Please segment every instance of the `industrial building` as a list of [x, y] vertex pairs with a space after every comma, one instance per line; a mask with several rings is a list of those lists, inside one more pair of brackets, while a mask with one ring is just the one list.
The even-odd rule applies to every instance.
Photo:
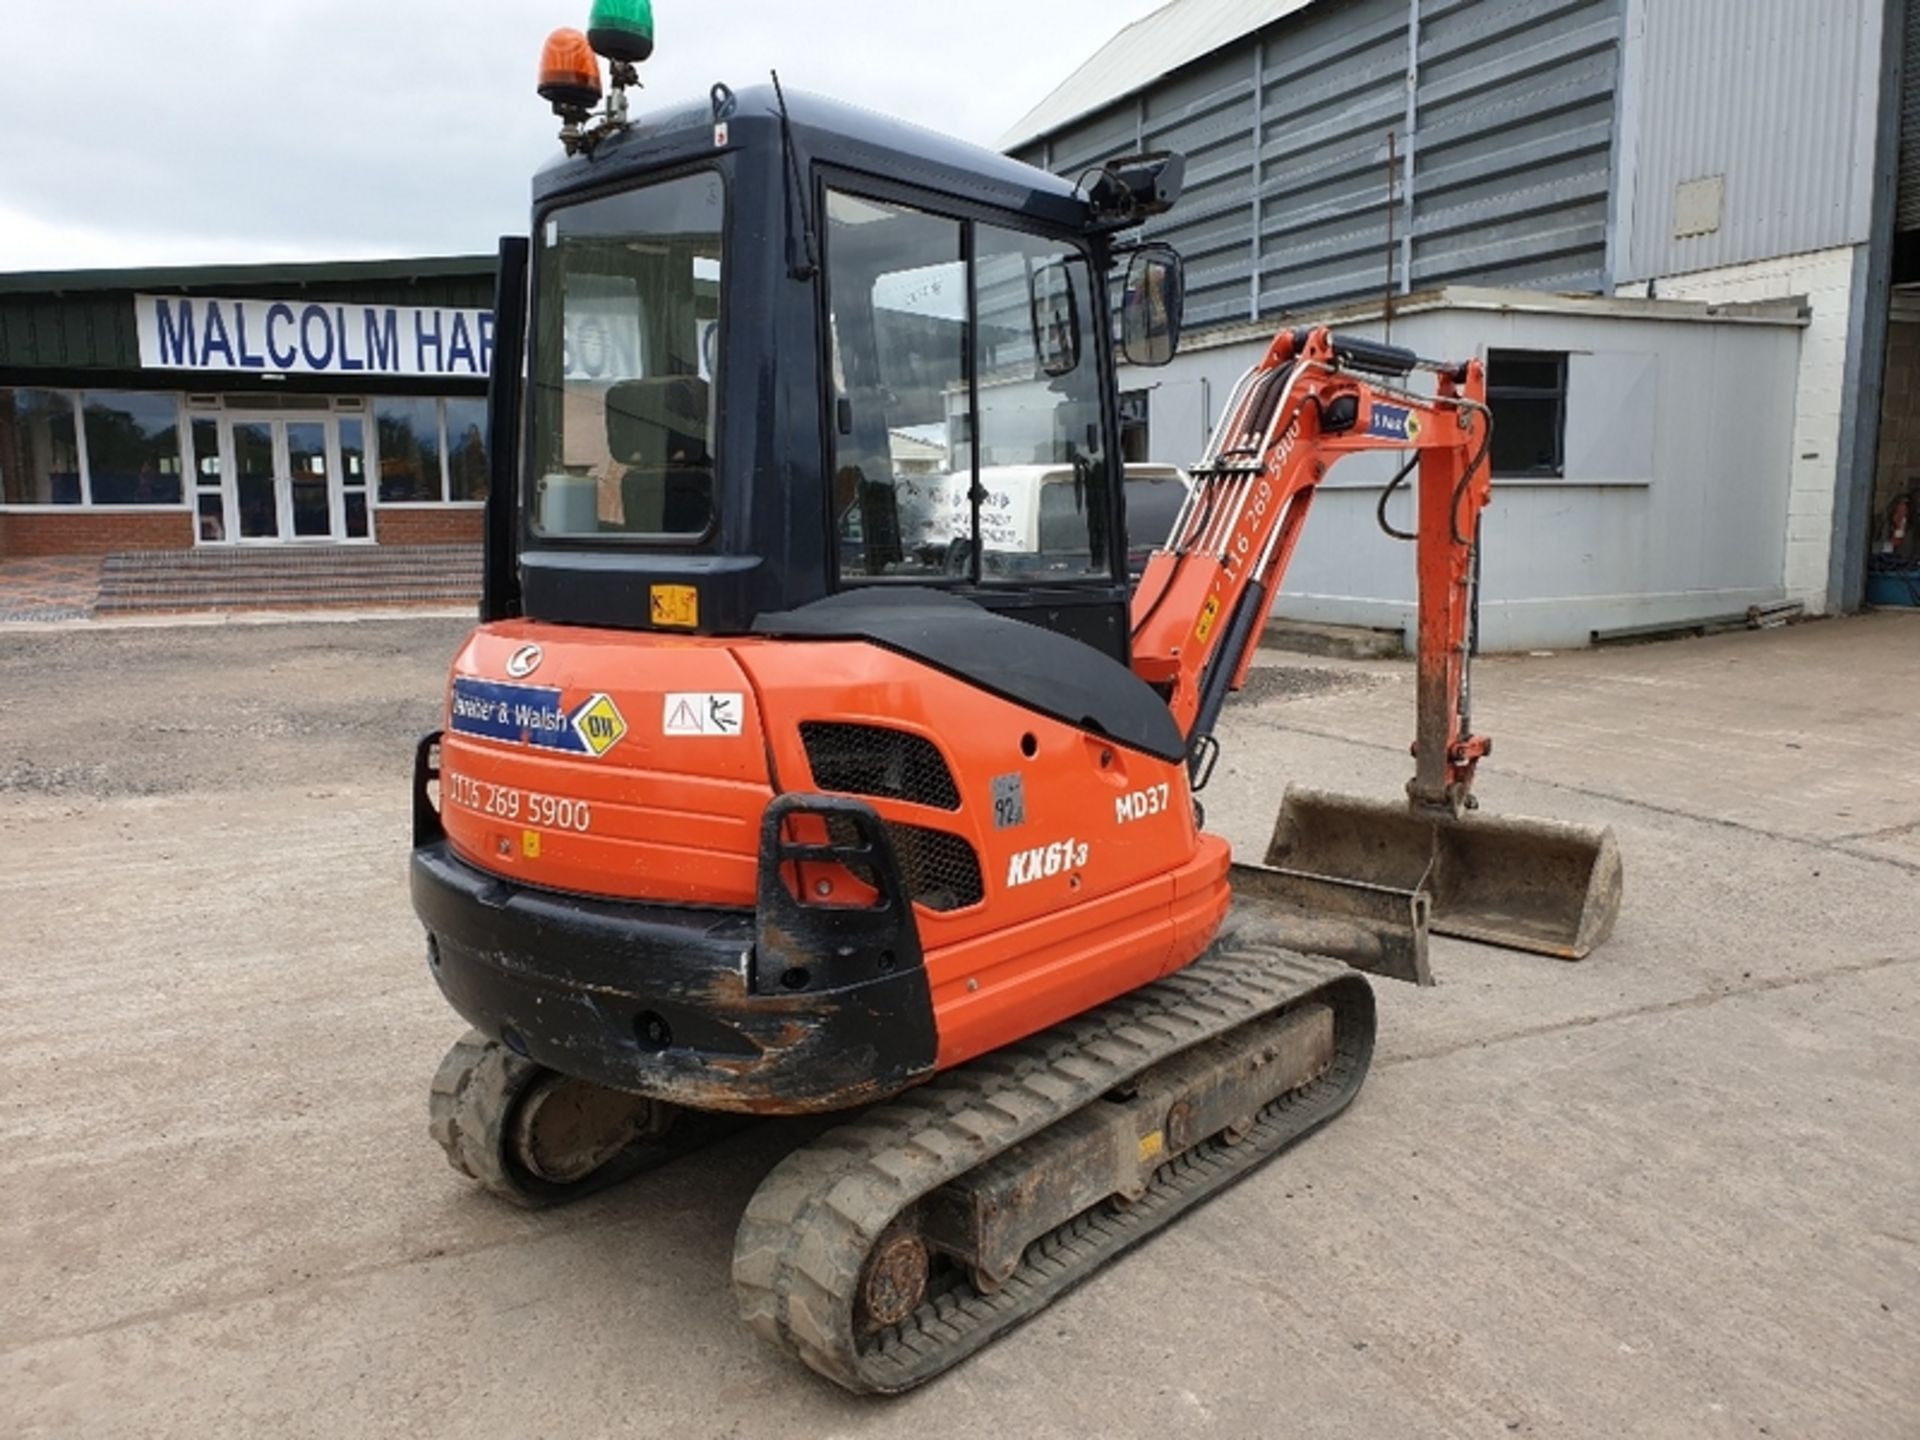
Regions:
[[[1920, 64], [1901, 64], [1920, 41], [1912, 7], [1895, 0], [1174, 0], [1115, 36], [1003, 137], [1008, 152], [1069, 177], [1130, 151], [1174, 148], [1189, 159], [1184, 199], [1148, 232], [1177, 246], [1188, 262], [1188, 338], [1172, 369], [1132, 372], [1127, 405], [1146, 419], [1139, 454], [1176, 462], [1195, 453], [1231, 384], [1281, 323], [1325, 319], [1422, 350], [1487, 360], [1496, 418], [1496, 500], [1486, 519], [1481, 640], [1491, 647], [1564, 645], [1795, 600], [1816, 614], [1899, 597], [1919, 561], [1909, 515], [1920, 502], [1920, 306]], [[1410, 617], [1412, 567], [1373, 524], [1380, 474], [1333, 472], [1277, 607], [1294, 618], [1404, 628]]]
[[292, 601], [340, 596], [444, 599], [473, 592], [487, 481], [485, 394], [491, 347], [493, 256], [0, 275], [0, 558], [107, 555], [124, 588], [188, 606], [213, 593]]
[[[1188, 338], [1170, 368], [1122, 371], [1127, 459], [1191, 463], [1233, 382], [1281, 324], [1325, 320], [1434, 353], [1487, 361], [1494, 402], [1496, 500], [1486, 519], [1479, 639], [1490, 648], [1561, 646], [1797, 602], [1813, 614], [1920, 599], [1920, 65], [1920, 21], [1906, 0], [1174, 0], [1114, 36], [1005, 135], [1009, 153], [1071, 178], [1133, 150], [1179, 149], [1189, 161], [1182, 201], [1147, 229], [1186, 257]], [[365, 551], [459, 547], [471, 587], [486, 483], [483, 406], [491, 343], [491, 256], [434, 259], [0, 276], [0, 557], [87, 554], [187, 557], [235, 573]], [[1391, 467], [1348, 461], [1327, 483], [1276, 608], [1285, 617], [1402, 630], [1411, 620], [1412, 564], [1375, 524], [1376, 495]]]

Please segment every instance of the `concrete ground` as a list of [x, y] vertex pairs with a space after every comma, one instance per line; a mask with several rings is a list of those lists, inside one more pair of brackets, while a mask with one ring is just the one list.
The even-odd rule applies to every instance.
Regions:
[[[424, 1133], [427, 1077], [460, 1027], [430, 983], [404, 886], [409, 742], [431, 724], [458, 621], [0, 633], [0, 1017], [0, 1412], [11, 1435], [982, 1436], [1279, 1436], [1916, 1437], [1920, 1426], [1920, 616], [1887, 615], [1657, 646], [1482, 664], [1476, 714], [1498, 742], [1480, 787], [1487, 809], [1612, 823], [1626, 858], [1628, 902], [1613, 942], [1580, 966], [1440, 940], [1437, 990], [1381, 984], [1381, 1056], [1350, 1113], [939, 1383], [895, 1403], [851, 1399], [759, 1344], [736, 1322], [726, 1276], [733, 1228], [752, 1186], [802, 1130], [771, 1124], [570, 1210], [529, 1216], [487, 1200], [451, 1172]], [[1256, 855], [1284, 779], [1393, 795], [1407, 772], [1411, 672], [1390, 661], [1276, 668], [1268, 658], [1226, 729], [1226, 758], [1206, 797], [1215, 824]]]

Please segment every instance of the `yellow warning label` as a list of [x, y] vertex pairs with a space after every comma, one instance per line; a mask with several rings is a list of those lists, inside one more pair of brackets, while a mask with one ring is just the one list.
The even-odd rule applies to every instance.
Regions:
[[1420, 417], [1416, 414], [1409, 412], [1405, 423], [1406, 437], [1409, 442], [1417, 442], [1421, 431], [1421, 424]]
[[1162, 1153], [1164, 1148], [1163, 1132], [1156, 1130], [1138, 1139], [1138, 1159], [1143, 1164], [1152, 1161]]
[[572, 724], [581, 741], [594, 756], [602, 756], [627, 733], [627, 725], [617, 707], [608, 695], [602, 693], [595, 696], [573, 714]]
[[699, 624], [697, 588], [691, 585], [657, 584], [650, 587], [650, 610], [652, 624], [659, 626], [694, 628]]
[[1204, 643], [1209, 637], [1220, 609], [1220, 598], [1216, 595], [1210, 595], [1203, 605], [1195, 631], [1196, 640]]
[[534, 830], [524, 830], [521, 834], [521, 847], [524, 857], [530, 859], [539, 859], [541, 854], [541, 836], [539, 832]]

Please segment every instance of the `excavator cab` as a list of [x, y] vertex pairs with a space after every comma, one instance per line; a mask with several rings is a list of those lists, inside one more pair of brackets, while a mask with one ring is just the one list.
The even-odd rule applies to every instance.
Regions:
[[1166, 160], [1112, 169], [1101, 196], [943, 137], [827, 100], [760, 86], [637, 119], [547, 169], [536, 182], [529, 264], [515, 241], [504, 249], [498, 327], [504, 345], [526, 323], [525, 374], [496, 366], [495, 424], [522, 416], [520, 435], [498, 437], [484, 617], [706, 635], [747, 633], [756, 621], [855, 587], [931, 586], [1088, 644], [1126, 664], [1128, 583], [1109, 291], [1125, 263], [1126, 344], [1170, 355], [1179, 306], [1178, 261], [1161, 246], [1120, 253], [1126, 227], [1166, 202]]

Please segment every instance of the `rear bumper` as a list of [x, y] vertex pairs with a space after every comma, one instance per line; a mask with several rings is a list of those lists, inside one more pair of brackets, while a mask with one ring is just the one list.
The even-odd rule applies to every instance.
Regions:
[[[564, 895], [515, 884], [481, 870], [452, 853], [427, 802], [431, 746], [422, 743], [410, 888], [416, 912], [428, 931], [429, 966], [452, 1007], [482, 1032], [560, 1073], [697, 1109], [772, 1114], [832, 1111], [882, 1099], [933, 1072], [936, 1049], [932, 1004], [913, 921], [884, 832], [869, 806], [825, 796], [783, 796], [770, 807], [762, 841], [760, 903], [754, 911], [665, 906]], [[794, 847], [781, 839], [783, 822], [796, 811], [846, 813], [849, 805], [873, 821], [849, 814], [869, 846], [860, 861], [895, 881], [871, 910], [828, 909], [797, 904], [778, 872]]]

